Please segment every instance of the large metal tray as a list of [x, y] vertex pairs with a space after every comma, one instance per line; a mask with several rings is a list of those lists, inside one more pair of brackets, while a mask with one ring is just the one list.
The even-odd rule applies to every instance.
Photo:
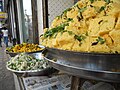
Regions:
[[52, 48], [46, 48], [46, 51], [43, 52], [44, 56], [54, 68], [56, 68], [60, 70], [62, 70], [72, 75], [79, 76], [82, 78], [84, 78], [98, 80], [106, 81], [111, 82], [120, 82], [120, 54], [111, 54], [95, 53], [89, 53], [69, 51], [63, 50]]

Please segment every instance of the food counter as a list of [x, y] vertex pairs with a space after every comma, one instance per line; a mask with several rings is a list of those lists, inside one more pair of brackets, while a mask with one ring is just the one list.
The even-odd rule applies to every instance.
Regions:
[[114, 85], [116, 90], [119, 90], [120, 86], [120, 78], [119, 80], [120, 74], [120, 59], [119, 61], [120, 55], [120, 5], [120, 1], [118, 0], [82, 0], [80, 1], [70, 8], [66, 9], [62, 14], [58, 16], [54, 19], [52, 24], [49, 28], [45, 28], [44, 30], [44, 34], [40, 37], [41, 44], [45, 47], [45, 50], [41, 53], [44, 55], [44, 59], [47, 60], [50, 65], [55, 68], [68, 74], [72, 75], [72, 79], [71, 90], [79, 90], [85, 79], [89, 79], [91, 81], [101, 81], [111, 83]]
[[[80, 0], [73, 6], [65, 10], [58, 16], [54, 19], [50, 27], [44, 29], [44, 34], [41, 36], [40, 41], [41, 39], [41, 44], [45, 46], [47, 50], [44, 54], [45, 58], [49, 61], [50, 65], [71, 75], [73, 75], [73, 83], [75, 80], [75, 86], [73, 86], [72, 90], [78, 90], [79, 78], [76, 77], [103, 81], [116, 83], [116, 86], [120, 84], [120, 78], [119, 80], [120, 74], [120, 60], [119, 62], [120, 54], [120, 42], [117, 40], [120, 40], [120, 1], [118, 0]], [[119, 90], [119, 86], [118, 86], [118, 90]]]

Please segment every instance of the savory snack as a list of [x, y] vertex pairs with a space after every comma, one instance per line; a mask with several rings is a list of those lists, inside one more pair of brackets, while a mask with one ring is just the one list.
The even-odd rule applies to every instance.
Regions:
[[42, 59], [37, 59], [31, 56], [24, 53], [20, 53], [22, 54], [16, 55], [16, 56], [11, 58], [10, 61], [7, 62], [7, 67], [13, 70], [19, 71], [23, 71], [36, 70], [42, 70], [48, 67], [49, 67], [48, 62], [46, 60]]
[[29, 52], [33, 52], [42, 50], [44, 48], [42, 48], [38, 46], [40, 45], [36, 44], [31, 43], [33, 44], [29, 43], [21, 43], [23, 44], [18, 44], [14, 46], [6, 48], [6, 51], [16, 53]]
[[70, 8], [66, 9], [61, 15], [56, 17], [53, 21], [51, 27], [49, 28], [44, 29], [44, 33], [43, 36], [40, 37], [41, 44], [47, 47], [57, 48], [59, 49], [76, 51], [85, 52], [90, 52], [109, 53], [120, 53], [120, 0], [79, 0], [75, 5]]

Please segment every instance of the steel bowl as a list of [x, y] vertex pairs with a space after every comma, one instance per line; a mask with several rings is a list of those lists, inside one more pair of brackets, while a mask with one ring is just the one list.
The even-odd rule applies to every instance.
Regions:
[[[45, 49], [45, 47], [41, 45], [38, 46], [43, 49], [40, 50], [31, 52], [25, 52], [23, 53], [29, 54], [41, 52]], [[8, 54], [12, 57], [16, 56], [17, 55], [21, 53], [18, 53], [10, 52], [6, 50], [5, 49], [6, 54]]]
[[[34, 70], [30, 70], [20, 71], [14, 70], [10, 68], [6, 65], [7, 70], [8, 70], [14, 73], [19, 76], [39, 76], [37, 75], [41, 76], [48, 75], [53, 73], [57, 71], [57, 70], [52, 67], [47, 67], [43, 69]], [[42, 53], [30, 53], [29, 55], [34, 57], [38, 59], [43, 59]]]

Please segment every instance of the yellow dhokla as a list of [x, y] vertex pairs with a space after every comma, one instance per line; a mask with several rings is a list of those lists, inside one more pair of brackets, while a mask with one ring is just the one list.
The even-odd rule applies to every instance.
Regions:
[[56, 17], [53, 21], [50, 27], [50, 28], [44, 30], [44, 33], [42, 37], [40, 37], [41, 44], [47, 47], [57, 48], [59, 49], [75, 51], [82, 52], [90, 52], [109, 53], [120, 53], [120, 0], [79, 0], [75, 5], [70, 8], [66, 9], [61, 15]]

